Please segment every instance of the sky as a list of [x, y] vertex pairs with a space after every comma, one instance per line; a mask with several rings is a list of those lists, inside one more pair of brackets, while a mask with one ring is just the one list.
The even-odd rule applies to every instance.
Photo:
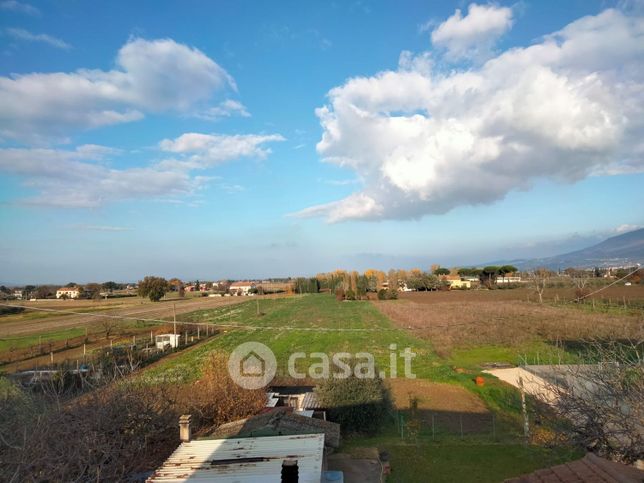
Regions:
[[136, 280], [150, 274], [186, 279], [255, 278], [309, 275], [338, 268], [357, 270], [471, 265], [493, 260], [549, 256], [577, 249], [644, 225], [644, 3], [639, 1], [543, 0], [485, 3], [408, 1], [264, 2], [149, 1], [111, 2], [0, 0], [0, 282], [14, 284]]

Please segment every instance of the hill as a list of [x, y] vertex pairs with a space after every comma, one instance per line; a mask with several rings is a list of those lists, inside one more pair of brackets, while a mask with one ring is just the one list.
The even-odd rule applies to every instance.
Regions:
[[529, 269], [537, 267], [543, 267], [554, 269], [571, 267], [582, 268], [602, 267], [633, 266], [637, 264], [644, 264], [644, 228], [643, 228], [609, 238], [595, 245], [575, 251], [546, 258], [523, 259], [498, 262], [494, 264], [512, 264], [521, 269]]

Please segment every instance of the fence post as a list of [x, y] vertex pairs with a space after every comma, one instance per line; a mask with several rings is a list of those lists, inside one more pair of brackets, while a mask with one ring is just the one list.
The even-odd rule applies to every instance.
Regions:
[[435, 416], [436, 415], [432, 414], [432, 441], [435, 441]]

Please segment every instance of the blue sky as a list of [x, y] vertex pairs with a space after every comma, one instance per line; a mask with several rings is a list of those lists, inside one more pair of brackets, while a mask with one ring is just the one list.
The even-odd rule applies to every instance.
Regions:
[[468, 4], [463, 2], [30, 2], [0, 0], [0, 283], [135, 280], [147, 274], [206, 279], [303, 275], [340, 268], [354, 269], [473, 264], [490, 260], [550, 255], [581, 247], [644, 224], [644, 110], [644, 22], [639, 2], [545, 1]]

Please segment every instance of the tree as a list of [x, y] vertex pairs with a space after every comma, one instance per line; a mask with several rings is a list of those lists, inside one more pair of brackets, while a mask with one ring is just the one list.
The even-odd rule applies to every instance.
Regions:
[[543, 294], [547, 285], [548, 281], [551, 276], [551, 272], [544, 268], [538, 268], [530, 273], [529, 278], [535, 291], [537, 292], [540, 303], [543, 303]]
[[101, 287], [102, 286], [97, 283], [90, 283], [85, 286], [85, 291], [87, 294], [88, 298], [95, 300], [96, 300], [100, 299], [101, 295]]
[[103, 289], [110, 292], [110, 293], [114, 291], [114, 290], [118, 290], [121, 286], [121, 285], [113, 281], [103, 282], [102, 287]]
[[450, 270], [446, 268], [440, 267], [439, 267], [433, 271], [433, 274], [437, 276], [448, 275], [450, 274]]
[[142, 297], [148, 297], [152, 302], [157, 302], [165, 295], [168, 290], [168, 282], [163, 277], [147, 276], [141, 281], [139, 281], [138, 295]]
[[340, 424], [342, 430], [349, 433], [354, 432], [372, 434], [376, 433], [388, 417], [392, 405], [390, 394], [383, 380], [378, 377], [369, 378], [352, 375], [346, 378], [328, 378], [315, 389], [322, 406], [328, 408], [329, 419]]
[[496, 284], [497, 277], [499, 273], [499, 266], [486, 266], [480, 271], [479, 277], [481, 284], [488, 288], [492, 288], [492, 286]]
[[644, 434], [641, 429], [644, 418], [644, 367], [641, 341], [621, 341], [593, 341], [587, 344], [587, 352], [580, 357], [587, 363], [555, 366], [553, 376], [544, 379], [535, 395], [540, 404], [536, 407], [540, 418], [550, 421], [552, 425], [565, 439], [599, 455], [630, 464], [644, 457]]
[[518, 271], [517, 267], [516, 267], [512, 265], [504, 265], [500, 267], [499, 268], [498, 272], [504, 279], [506, 275], [510, 273], [514, 273]]
[[74, 282], [70, 282], [64, 286], [67, 288], [73, 288], [77, 286], [78, 284]]

